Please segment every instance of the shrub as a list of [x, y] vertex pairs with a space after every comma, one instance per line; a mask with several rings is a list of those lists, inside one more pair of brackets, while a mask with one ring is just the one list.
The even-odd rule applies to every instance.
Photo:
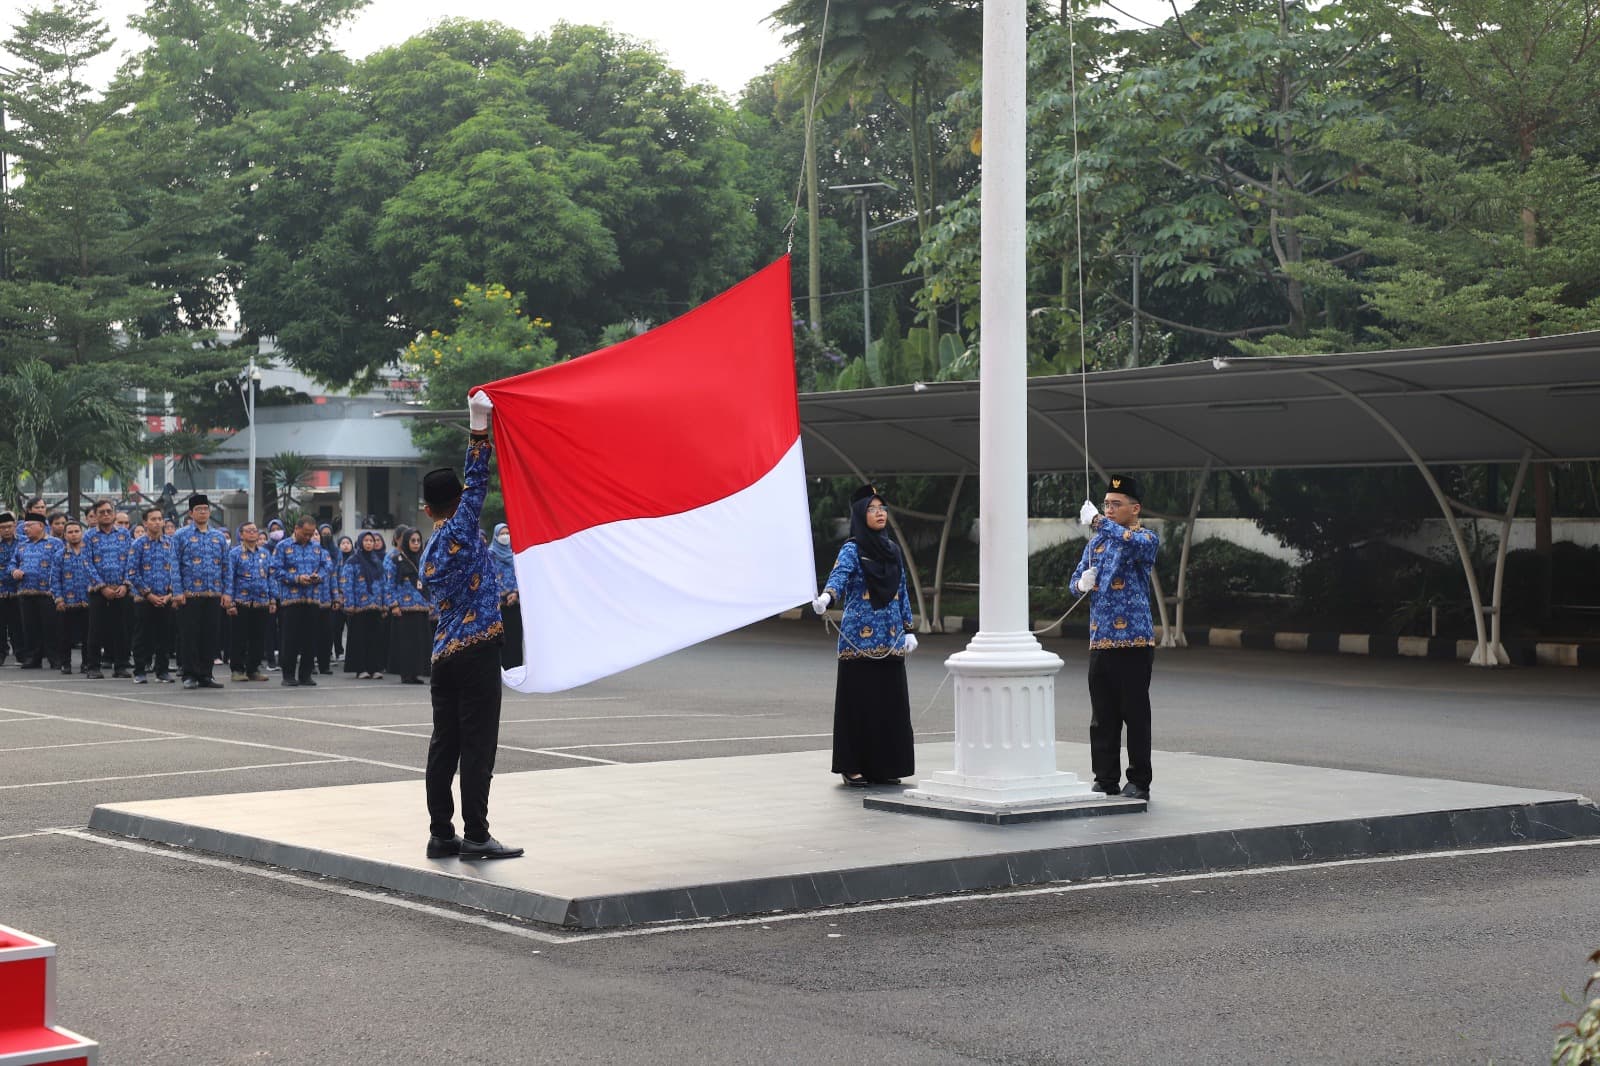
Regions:
[[[1294, 591], [1296, 570], [1288, 563], [1214, 537], [1191, 546], [1186, 589], [1186, 596], [1190, 607], [1209, 608], [1236, 602], [1251, 593], [1289, 593]], [[1174, 572], [1170, 591], [1175, 592], [1176, 576]], [[1178, 555], [1175, 551], [1172, 564], [1175, 570]]]
[[[1562, 1031], [1555, 1042], [1551, 1060], [1552, 1066], [1600, 1066], [1600, 997], [1591, 1000], [1575, 1022], [1565, 1023], [1559, 1027]], [[1595, 971], [1584, 985], [1584, 996], [1600, 987], [1600, 971]], [[1588, 957], [1591, 963], [1600, 964], [1600, 950]], [[1564, 994], [1563, 998], [1572, 1001]]]

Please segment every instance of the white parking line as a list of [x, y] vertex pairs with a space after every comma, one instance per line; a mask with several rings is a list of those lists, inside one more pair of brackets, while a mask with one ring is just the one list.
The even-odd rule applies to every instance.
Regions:
[[209, 774], [298, 766], [321, 765], [350, 761], [340, 758], [332, 758], [291, 762], [149, 773], [134, 775], [113, 776], [66, 780], [0, 785], [0, 791], [16, 790], [34, 788], [150, 779], [192, 775]]
[[[747, 719], [773, 717], [765, 714], [747, 715], [704, 713], [658, 713], [652, 714], [584, 716], [513, 719], [502, 719], [501, 725], [522, 724], [546, 724], [570, 722], [611, 721], [654, 719]], [[382, 730], [429, 727], [433, 723], [429, 722], [400, 723], [369, 727]]]
[[[746, 741], [831, 738], [834, 733], [822, 733], [724, 737], [633, 741], [554, 746], [544, 749], [549, 752], [562, 752], [600, 748], [613, 748], [637, 746], [731, 743]], [[945, 736], [954, 736], [952, 731], [938, 732], [918, 732], [918, 737]]]
[[1384, 856], [1179, 875], [1062, 883], [1028, 888], [916, 898], [735, 919], [677, 922], [600, 932], [553, 934], [511, 920], [452, 910], [402, 897], [330, 883], [311, 876], [122, 839], [116, 839], [77, 829], [62, 828], [45, 832], [106, 846], [249, 875], [352, 898], [375, 902], [543, 943], [569, 945], [593, 941], [777, 924], [907, 909], [953, 905], [970, 905], [1079, 892], [1271, 876], [1351, 867], [1600, 846], [1600, 840], [1587, 839], [1430, 852], [1411, 855]]
[[194, 739], [186, 735], [177, 735], [173, 736], [162, 736], [92, 742], [82, 742], [21, 747], [0, 748], [0, 753], [56, 750], [60, 749], [162, 742], [168, 742], [176, 740]]

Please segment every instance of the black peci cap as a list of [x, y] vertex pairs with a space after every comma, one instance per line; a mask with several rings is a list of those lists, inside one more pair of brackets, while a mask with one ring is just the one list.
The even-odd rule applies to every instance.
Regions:
[[210, 506], [210, 502], [207, 496], [202, 493], [194, 493], [187, 499], [187, 507], [191, 510], [197, 506]]
[[1117, 474], [1109, 477], [1106, 491], [1122, 494], [1135, 502], [1142, 502], [1140, 486], [1137, 480], [1130, 476]]
[[852, 504], [880, 495], [877, 489], [872, 484], [865, 484], [853, 493], [850, 499]]
[[427, 473], [422, 480], [422, 491], [424, 502], [434, 511], [447, 509], [458, 502], [463, 490], [463, 486], [454, 468], [438, 468]]

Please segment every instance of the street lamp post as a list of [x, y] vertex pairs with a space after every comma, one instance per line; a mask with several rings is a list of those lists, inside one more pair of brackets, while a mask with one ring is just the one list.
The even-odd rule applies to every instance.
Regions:
[[871, 323], [870, 296], [869, 238], [867, 196], [873, 189], [894, 187], [882, 181], [829, 187], [829, 191], [849, 192], [853, 194], [859, 207], [861, 242], [861, 282], [863, 309], [863, 357], [873, 338]]
[[253, 524], [257, 521], [257, 497], [258, 493], [257, 472], [257, 446], [255, 408], [255, 396], [256, 388], [261, 376], [252, 352], [248, 366], [246, 381], [247, 398], [246, 402], [249, 434], [247, 499], [248, 503], [248, 521]]
[[981, 818], [1069, 813], [1085, 801], [1104, 799], [1076, 776], [1056, 769], [1054, 680], [1062, 659], [1044, 650], [1030, 630], [1027, 579], [1026, 202], [1026, 0], [988, 0], [983, 9], [983, 144], [981, 206], [980, 535], [980, 628], [968, 647], [945, 661], [955, 686], [954, 767], [921, 780], [904, 797], [913, 804]]

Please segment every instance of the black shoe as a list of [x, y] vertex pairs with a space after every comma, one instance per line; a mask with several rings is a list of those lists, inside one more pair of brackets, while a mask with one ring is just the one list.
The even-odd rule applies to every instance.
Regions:
[[173, 684], [175, 680], [170, 674], [165, 673], [157, 674], [157, 681], [163, 684]]
[[206, 677], [199, 679], [199, 687], [207, 689], [222, 689], [226, 686], [210, 677]]
[[25, 670], [35, 670], [42, 669], [42, 665], [35, 663], [24, 663], [19, 665], [18, 669]]
[[1122, 789], [1121, 796], [1125, 798], [1148, 801], [1150, 797], [1150, 793], [1148, 788], [1142, 788], [1130, 782]]
[[115, 679], [127, 679], [132, 676], [128, 670], [123, 669], [115, 670], [112, 676]]
[[448, 838], [442, 838], [430, 835], [426, 848], [426, 857], [431, 858], [438, 858], [461, 855], [462, 847], [462, 838], [455, 836]]
[[292, 678], [285, 677], [280, 682], [281, 687], [299, 687], [300, 682]]
[[311, 678], [307, 678], [300, 681], [299, 684], [303, 687], [316, 687], [319, 683]]
[[876, 786], [899, 786], [903, 784], [902, 779], [898, 778], [879, 778], [875, 779], [869, 779], [870, 784]]
[[148, 678], [143, 674], [135, 674], [133, 677], [133, 683], [140, 685], [148, 684]]
[[325, 668], [319, 668], [318, 673], [324, 676], [332, 676], [333, 672], [332, 668], [323, 667]]
[[104, 675], [98, 670], [90, 670], [85, 673], [85, 678], [89, 680], [99, 680], [104, 679]]
[[1121, 792], [1116, 784], [1106, 785], [1097, 782], [1092, 785], [1092, 791], [1099, 793], [1103, 793], [1106, 798], [1120, 798]]
[[844, 785], [848, 787], [859, 788], [870, 787], [871, 783], [863, 776], [851, 777], [847, 775], [841, 774]]
[[491, 859], [502, 859], [520, 857], [525, 853], [522, 847], [507, 847], [492, 837], [481, 843], [465, 838], [461, 839], [459, 845], [459, 855], [462, 860]]
[[201, 686], [200, 682], [193, 678], [185, 678], [182, 683], [182, 688], [187, 691], [198, 690]]
[[401, 678], [401, 683], [411, 685], [421, 685], [424, 683], [420, 678], [412, 677]]
[[65, 676], [72, 676], [74, 672], [70, 665], [65, 665], [60, 668], [60, 673]]

